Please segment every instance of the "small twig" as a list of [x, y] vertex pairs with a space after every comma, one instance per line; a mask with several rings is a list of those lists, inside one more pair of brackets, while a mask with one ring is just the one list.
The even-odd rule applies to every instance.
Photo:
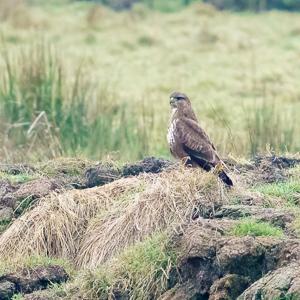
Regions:
[[42, 111], [34, 121], [31, 125], [27, 132], [27, 136], [29, 136], [30, 138], [31, 133], [35, 128], [38, 123], [43, 116], [45, 118], [46, 116], [45, 111]]

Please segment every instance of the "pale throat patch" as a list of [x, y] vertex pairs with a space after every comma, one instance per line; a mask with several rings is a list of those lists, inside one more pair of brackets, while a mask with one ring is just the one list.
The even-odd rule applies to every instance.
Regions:
[[177, 120], [176, 119], [172, 121], [169, 127], [167, 135], [167, 140], [170, 146], [174, 145], [175, 143], [175, 133]]
[[171, 118], [174, 116], [177, 111], [177, 107], [173, 107], [175, 108], [172, 108]]

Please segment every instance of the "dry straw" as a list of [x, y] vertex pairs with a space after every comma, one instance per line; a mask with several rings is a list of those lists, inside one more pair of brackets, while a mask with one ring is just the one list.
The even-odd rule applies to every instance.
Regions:
[[93, 268], [98, 266], [120, 252], [128, 246], [142, 240], [156, 231], [174, 227], [190, 221], [194, 216], [206, 214], [224, 201], [223, 192], [223, 186], [213, 174], [204, 173], [200, 170], [180, 168], [159, 174], [141, 175], [137, 177], [121, 179], [107, 185], [90, 189], [69, 191], [59, 194], [55, 193], [43, 199], [31, 210], [27, 212], [13, 223], [0, 237], [0, 259], [11, 257], [21, 258], [30, 255], [43, 255], [59, 257], [74, 260], [79, 267]]
[[77, 264], [82, 267], [93, 268], [100, 265], [128, 246], [142, 240], [156, 231], [188, 222], [196, 215], [203, 214], [209, 211], [213, 211], [214, 207], [224, 200], [222, 192], [223, 186], [214, 175], [194, 169], [179, 168], [179, 169], [163, 173], [158, 176], [152, 176], [152, 180], [147, 184], [145, 190], [138, 193], [130, 201], [123, 211], [116, 208], [109, 210], [106, 215], [96, 216], [89, 225], [83, 238], [77, 258]]
[[114, 201], [120, 194], [132, 190], [137, 187], [140, 183], [137, 178], [132, 178], [128, 179], [122, 179], [104, 186], [85, 190], [77, 190], [67, 191], [61, 194], [54, 193], [48, 197], [41, 200], [35, 208], [29, 211], [15, 221], [0, 237], [0, 258], [4, 259], [8, 257], [13, 257], [22, 259], [23, 256], [34, 255], [46, 255], [73, 259], [78, 251], [78, 244], [82, 235], [86, 228], [88, 220], [94, 216], [100, 211], [104, 211], [109, 209]]

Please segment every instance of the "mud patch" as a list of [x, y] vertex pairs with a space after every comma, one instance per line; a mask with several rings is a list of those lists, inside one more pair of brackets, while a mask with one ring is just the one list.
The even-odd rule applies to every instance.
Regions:
[[[170, 295], [177, 299], [176, 292], [183, 299], [236, 299], [240, 295], [249, 287], [246, 294], [252, 297], [238, 299], [254, 299], [255, 292], [264, 286], [266, 293], [266, 299], [274, 299], [263, 283], [270, 282], [268, 277], [263, 281], [265, 274], [273, 274], [274, 278], [273, 283], [273, 289], [277, 289], [278, 277], [284, 271], [286, 266], [294, 266], [300, 257], [300, 240], [284, 239], [284, 240], [271, 237], [260, 237], [256, 238], [248, 236], [242, 237], [238, 237], [228, 236], [224, 234], [231, 223], [226, 220], [208, 220], [200, 219], [195, 222], [184, 229], [183, 233], [178, 233], [173, 236], [172, 242], [180, 256], [178, 262], [178, 267], [180, 274], [181, 282], [172, 291], [168, 291], [161, 299], [172, 299]], [[300, 294], [300, 287], [297, 282], [292, 286], [293, 281], [290, 280], [292, 289]], [[287, 268], [286, 278], [292, 277], [291, 267]], [[300, 276], [295, 273], [293, 278]]]
[[32, 269], [23, 269], [18, 272], [8, 274], [0, 276], [0, 299], [10, 299], [13, 294], [20, 293], [30, 293], [37, 290], [41, 290], [47, 288], [50, 284], [57, 283], [62, 283], [68, 281], [69, 277], [65, 270], [61, 266], [53, 265], [54, 266], [39, 267]]
[[149, 157], [138, 162], [131, 164], [124, 165], [123, 167], [119, 168], [112, 164], [108, 164], [102, 163], [94, 167], [89, 168], [85, 173], [86, 183], [85, 182], [86, 187], [90, 187], [99, 186], [109, 183], [122, 177], [137, 176], [142, 173], [159, 173], [176, 164], [168, 160], [161, 159], [153, 157]]
[[275, 182], [286, 181], [289, 177], [289, 169], [294, 167], [300, 164], [300, 159], [288, 158], [284, 157], [272, 156], [256, 156], [253, 160], [251, 164], [237, 165], [232, 167], [236, 169], [249, 185], [254, 185], [258, 183], [271, 183]]
[[129, 164], [124, 166], [122, 172], [122, 176], [126, 177], [129, 176], [136, 176], [141, 173], [159, 173], [171, 166], [175, 163], [168, 160], [165, 160], [153, 157], [148, 157], [139, 162], [133, 164]]
[[91, 187], [100, 186], [111, 182], [121, 177], [121, 171], [113, 165], [111, 164], [106, 164], [102, 163], [94, 167], [88, 169], [85, 173], [86, 183], [85, 182], [86, 187], [91, 188]]

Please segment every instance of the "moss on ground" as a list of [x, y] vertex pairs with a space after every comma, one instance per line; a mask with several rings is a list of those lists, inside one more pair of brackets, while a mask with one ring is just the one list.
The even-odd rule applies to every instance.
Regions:
[[284, 235], [283, 231], [279, 228], [274, 226], [267, 222], [258, 221], [250, 218], [245, 218], [247, 219], [242, 220], [231, 229], [230, 234], [232, 234], [236, 236], [248, 236], [246, 235], [255, 236], [268, 236], [281, 237]]
[[14, 174], [10, 174], [5, 172], [1, 172], [0, 170], [0, 180], [7, 180], [13, 184], [19, 184], [27, 182], [33, 180], [37, 178], [37, 175], [30, 174], [26, 173]]

